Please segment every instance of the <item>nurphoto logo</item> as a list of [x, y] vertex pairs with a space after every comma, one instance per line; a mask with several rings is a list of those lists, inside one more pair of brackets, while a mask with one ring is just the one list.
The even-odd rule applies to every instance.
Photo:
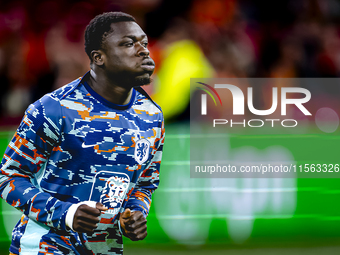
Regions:
[[[214, 84], [214, 87], [210, 85], [200, 82], [196, 83], [203, 85], [211, 90], [215, 94], [219, 101], [220, 105], [217, 104], [215, 99], [211, 92], [205, 88], [197, 87], [199, 89], [205, 92], [201, 94], [201, 115], [208, 115], [207, 93], [212, 99], [216, 107], [223, 107], [221, 98], [216, 89], [226, 89], [231, 93], [233, 102], [232, 107], [232, 115], [236, 116], [245, 115], [245, 100], [247, 103], [248, 110], [253, 114], [259, 116], [267, 116], [272, 114], [280, 107], [280, 116], [287, 116], [287, 105], [293, 105], [299, 109], [304, 115], [308, 116], [312, 115], [304, 105], [306, 103], [311, 100], [311, 94], [308, 89], [297, 87], [280, 87], [282, 88], [272, 87], [271, 98], [264, 98], [264, 100], [271, 100], [272, 102], [270, 109], [256, 109], [254, 105], [254, 98], [253, 87], [247, 87], [247, 92], [246, 96], [238, 86], [230, 84]], [[263, 119], [245, 119], [240, 122], [236, 122], [231, 119], [214, 119], [212, 124], [214, 128], [218, 125], [224, 125], [229, 124], [231, 128], [236, 125], [239, 127], [262, 127], [267, 123], [273, 127], [274, 127], [276, 122], [280, 122], [282, 127], [294, 127], [298, 125], [298, 121], [295, 119], [273, 119], [269, 118]], [[301, 95], [299, 98], [289, 98], [289, 94], [293, 94], [292, 93]], [[280, 89], [280, 106], [279, 103], [278, 89]]]

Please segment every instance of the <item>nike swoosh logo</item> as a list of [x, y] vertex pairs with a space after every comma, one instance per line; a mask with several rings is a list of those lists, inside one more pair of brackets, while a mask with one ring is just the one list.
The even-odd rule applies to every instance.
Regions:
[[95, 146], [96, 144], [89, 145], [85, 145], [85, 142], [82, 143], [82, 148], [87, 148]]

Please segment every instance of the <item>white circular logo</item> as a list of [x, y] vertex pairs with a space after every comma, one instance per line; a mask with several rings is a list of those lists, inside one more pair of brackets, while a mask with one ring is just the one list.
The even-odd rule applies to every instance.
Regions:
[[148, 160], [150, 147], [150, 143], [146, 138], [145, 140], [144, 138], [137, 141], [136, 144], [134, 155], [135, 158], [138, 163], [138, 164], [142, 164], [146, 161]]

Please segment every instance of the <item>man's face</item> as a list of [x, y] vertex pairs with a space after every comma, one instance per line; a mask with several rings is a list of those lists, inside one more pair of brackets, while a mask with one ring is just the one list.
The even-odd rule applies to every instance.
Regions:
[[129, 84], [133, 84], [133, 86], [149, 84], [150, 82], [150, 77], [154, 70], [154, 61], [149, 56], [149, 52], [147, 48], [148, 42], [147, 36], [145, 34], [138, 24], [134, 22], [120, 22], [111, 24], [113, 31], [104, 40], [103, 45], [104, 67], [107, 75], [115, 79], [119, 79], [123, 82], [127, 82]]

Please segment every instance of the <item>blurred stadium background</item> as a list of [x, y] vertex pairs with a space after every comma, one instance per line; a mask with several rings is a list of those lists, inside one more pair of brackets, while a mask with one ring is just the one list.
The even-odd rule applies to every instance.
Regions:
[[[167, 134], [161, 173], [161, 184], [154, 196], [150, 214], [148, 218], [148, 237], [143, 241], [136, 243], [126, 240], [126, 254], [245, 254], [340, 254], [340, 179], [190, 179], [189, 165], [190, 145], [189, 111], [190, 89], [190, 78], [247, 77], [293, 78], [298, 77], [340, 77], [340, 0], [294, 0], [280, 1], [220, 0], [193, 0], [189, 1], [169, 0], [130, 0], [126, 1], [98, 0], [87, 1], [53, 0], [1, 0], [0, 5], [0, 76], [1, 80], [0, 107], [0, 154], [2, 155], [27, 106], [46, 93], [63, 85], [84, 74], [89, 68], [89, 61], [84, 51], [83, 32], [91, 18], [105, 11], [123, 11], [133, 15], [149, 37], [151, 54], [157, 65], [153, 83], [145, 88], [164, 110]], [[248, 146], [263, 151], [273, 145], [285, 147], [288, 156], [296, 161], [314, 157], [333, 163], [339, 163], [339, 129], [326, 137], [312, 136], [266, 136], [247, 138], [235, 135], [228, 138], [229, 147], [235, 150]], [[0, 254], [8, 254], [11, 230], [21, 214], [2, 201], [0, 205]], [[323, 91], [323, 99], [329, 102], [329, 107], [340, 116], [340, 85]], [[301, 145], [311, 148], [322, 148], [323, 154], [318, 150], [302, 150]], [[269, 88], [262, 93], [272, 93]]]

